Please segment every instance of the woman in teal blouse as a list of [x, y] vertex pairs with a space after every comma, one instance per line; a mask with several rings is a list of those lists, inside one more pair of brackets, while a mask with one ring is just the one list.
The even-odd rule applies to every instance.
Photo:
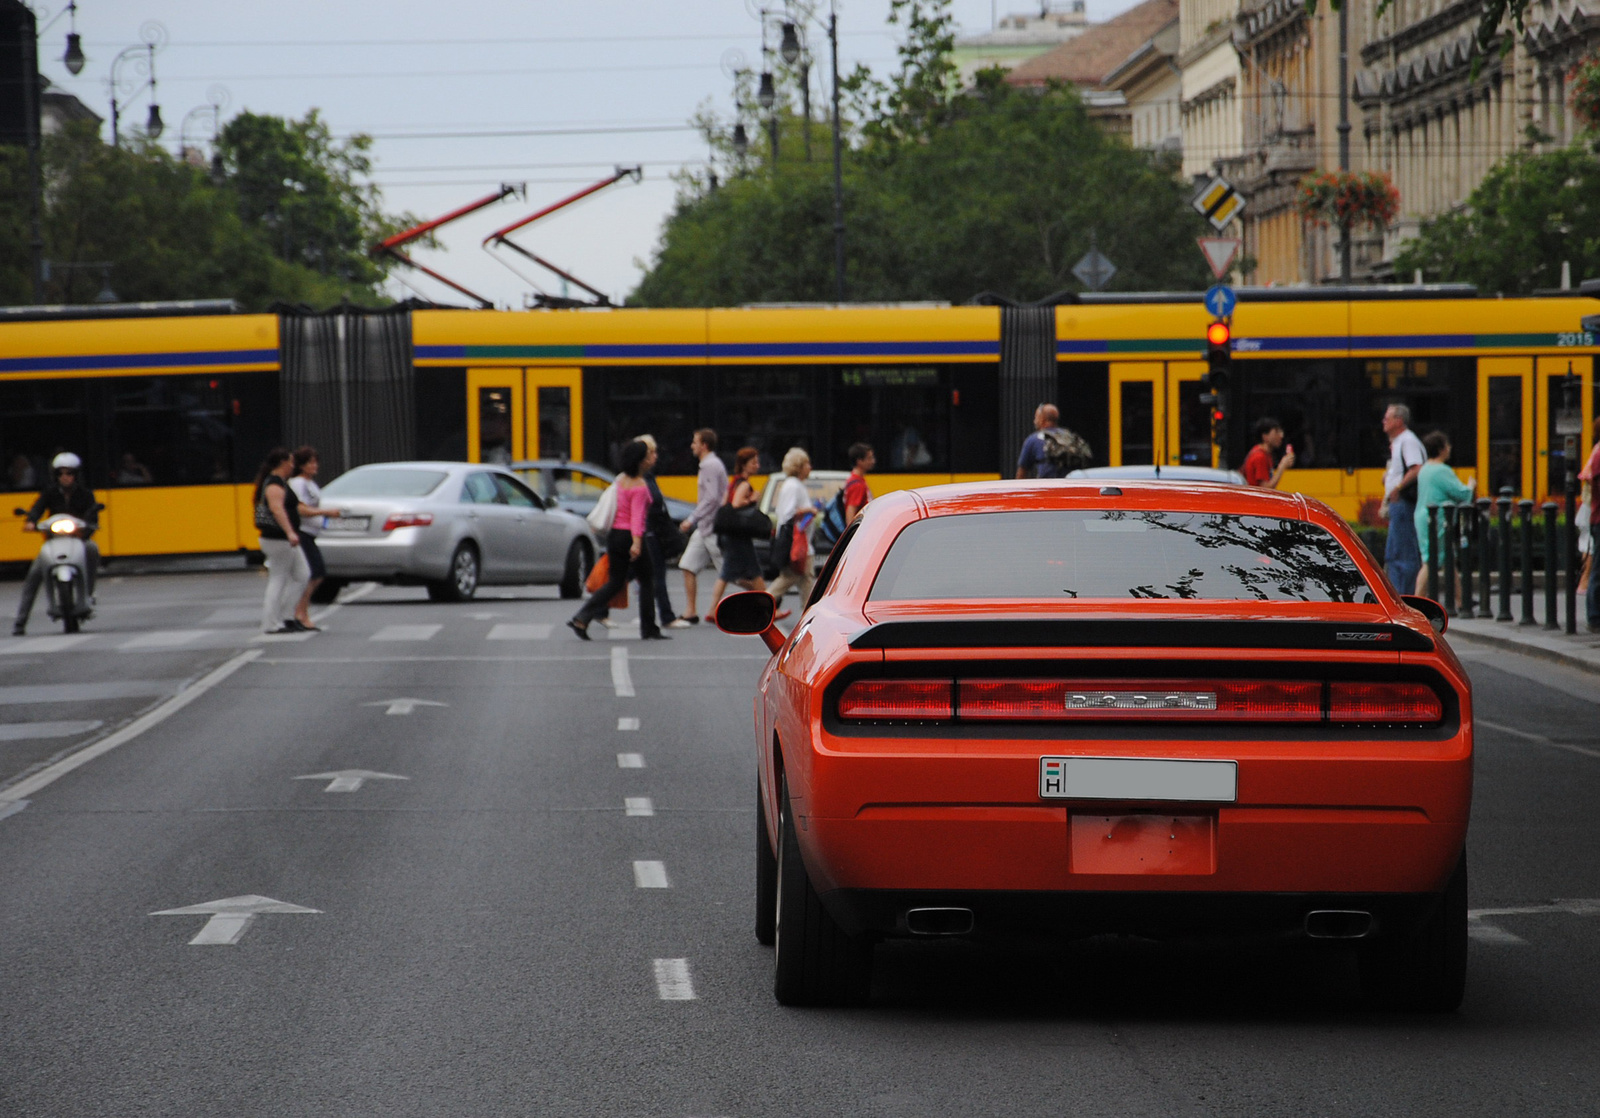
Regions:
[[[1415, 517], [1417, 535], [1421, 546], [1422, 566], [1418, 576], [1415, 594], [1429, 596], [1428, 574], [1429, 562], [1435, 542], [1430, 531], [1429, 506], [1463, 502], [1472, 498], [1476, 479], [1464, 485], [1447, 464], [1452, 447], [1444, 432], [1432, 431], [1422, 439], [1428, 459], [1416, 478], [1417, 494]], [[1438, 516], [1440, 536], [1444, 531], [1445, 519], [1442, 513]]]

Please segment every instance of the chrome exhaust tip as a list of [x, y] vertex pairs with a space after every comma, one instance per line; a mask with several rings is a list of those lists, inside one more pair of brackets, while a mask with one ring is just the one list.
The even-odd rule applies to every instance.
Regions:
[[1372, 913], [1360, 910], [1314, 910], [1305, 915], [1305, 932], [1308, 937], [1316, 939], [1360, 939], [1370, 934], [1373, 927]]
[[922, 936], [955, 936], [971, 934], [975, 923], [974, 915], [971, 909], [958, 907], [925, 907], [908, 910], [904, 917], [905, 926], [911, 934]]

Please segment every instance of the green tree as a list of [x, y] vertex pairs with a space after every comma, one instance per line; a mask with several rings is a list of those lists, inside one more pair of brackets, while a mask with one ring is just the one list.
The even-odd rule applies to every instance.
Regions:
[[1433, 219], [1395, 258], [1396, 273], [1409, 277], [1419, 267], [1430, 281], [1475, 283], [1484, 293], [1525, 294], [1535, 289], [1558, 286], [1563, 261], [1569, 262], [1575, 276], [1600, 276], [1600, 161], [1585, 145], [1579, 144], [1547, 153], [1514, 152], [1495, 165], [1469, 197], [1465, 209]]

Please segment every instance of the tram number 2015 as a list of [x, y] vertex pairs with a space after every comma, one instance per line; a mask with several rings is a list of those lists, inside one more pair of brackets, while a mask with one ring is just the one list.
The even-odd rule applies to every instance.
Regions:
[[1593, 332], [1585, 331], [1561, 333], [1556, 334], [1556, 343], [1558, 347], [1591, 347], [1600, 342], [1600, 336]]

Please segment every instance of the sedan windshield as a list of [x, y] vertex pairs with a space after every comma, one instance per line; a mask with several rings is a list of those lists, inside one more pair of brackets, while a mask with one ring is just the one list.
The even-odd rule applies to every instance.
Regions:
[[448, 475], [443, 471], [409, 468], [379, 468], [375, 469], [359, 469], [340, 476], [323, 489], [324, 496], [343, 498], [358, 497], [420, 497], [431, 493]]
[[1167, 599], [1342, 602], [1374, 601], [1366, 580], [1345, 548], [1324, 528], [1302, 521], [1267, 517], [1167, 511], [1065, 510], [970, 514], [936, 517], [909, 525], [895, 541], [874, 584], [870, 600], [1023, 598], [1048, 600], [1156, 598]]

